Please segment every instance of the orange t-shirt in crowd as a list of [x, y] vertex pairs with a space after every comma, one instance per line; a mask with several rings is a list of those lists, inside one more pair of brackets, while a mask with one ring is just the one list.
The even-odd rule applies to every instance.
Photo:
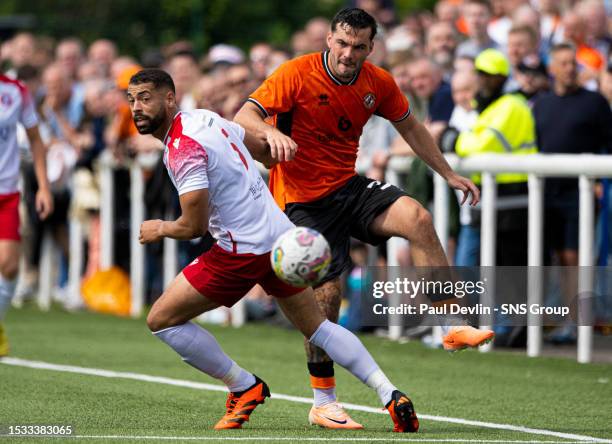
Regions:
[[118, 129], [118, 136], [119, 140], [124, 140], [136, 135], [139, 134], [137, 129], [134, 123], [133, 118], [130, 107], [127, 103], [121, 103], [117, 111], [118, 118], [120, 123]]
[[388, 72], [366, 61], [351, 81], [344, 83], [334, 77], [327, 63], [328, 51], [301, 56], [280, 66], [249, 98], [266, 117], [274, 116], [274, 125], [298, 144], [298, 150], [294, 160], [275, 164], [270, 173], [270, 189], [278, 205], [284, 210], [286, 203], [315, 201], [338, 189], [356, 174], [355, 165], [359, 141], [364, 126], [373, 113], [398, 123], [410, 115], [409, 103]]
[[604, 66], [605, 60], [601, 54], [595, 49], [583, 44], [578, 46], [576, 56], [578, 63], [592, 69], [596, 71], [600, 71]]
[[460, 16], [455, 22], [455, 26], [458, 31], [459, 32], [463, 35], [468, 35], [469, 31], [469, 28], [464, 16]]

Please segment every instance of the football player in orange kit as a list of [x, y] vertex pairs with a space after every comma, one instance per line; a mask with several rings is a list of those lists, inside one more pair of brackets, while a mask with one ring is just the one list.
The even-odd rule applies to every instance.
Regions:
[[[449, 166], [427, 130], [411, 114], [409, 104], [388, 72], [366, 61], [373, 48], [377, 25], [370, 15], [357, 7], [341, 10], [333, 19], [327, 38], [328, 50], [299, 57], [282, 65], [251, 95], [234, 120], [266, 143], [252, 149], [253, 157], [270, 167], [270, 188], [277, 203], [296, 225], [311, 227], [322, 233], [330, 243], [333, 255], [332, 264], [324, 282], [315, 289], [315, 295], [320, 307], [329, 320], [337, 323], [341, 298], [340, 275], [350, 266], [349, 249], [351, 236], [376, 246], [392, 236], [399, 236], [409, 240], [415, 266], [448, 267], [448, 262], [434, 229], [430, 213], [400, 189], [356, 174], [355, 167], [359, 140], [364, 126], [373, 113], [391, 120], [396, 129], [422, 159], [454, 188], [464, 192], [464, 203], [471, 194], [471, 205], [479, 202], [479, 190], [470, 180], [455, 173]], [[310, 423], [329, 428], [362, 428], [349, 417], [336, 400], [333, 361], [320, 349], [306, 342], [308, 364], [314, 396], [314, 405], [309, 414]], [[493, 332], [480, 330], [467, 326], [447, 326], [445, 330], [444, 346], [448, 351], [477, 346], [492, 338]]]

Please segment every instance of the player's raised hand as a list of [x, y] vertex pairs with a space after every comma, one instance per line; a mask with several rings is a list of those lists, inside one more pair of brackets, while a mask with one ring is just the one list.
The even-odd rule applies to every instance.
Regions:
[[266, 132], [266, 140], [270, 148], [270, 153], [272, 158], [279, 162], [292, 160], [295, 156], [298, 147], [296, 142], [288, 136], [284, 134], [276, 128], [271, 128], [271, 130]]
[[471, 194], [470, 206], [474, 206], [478, 204], [480, 200], [480, 191], [476, 185], [469, 179], [462, 176], [456, 173], [454, 173], [447, 178], [447, 183], [451, 188], [459, 190], [463, 192], [463, 198], [461, 202], [461, 206], [465, 203]]

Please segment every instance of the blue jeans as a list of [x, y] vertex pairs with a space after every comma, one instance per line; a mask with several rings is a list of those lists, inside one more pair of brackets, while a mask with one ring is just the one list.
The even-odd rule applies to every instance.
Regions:
[[480, 229], [469, 225], [462, 225], [459, 234], [455, 259], [455, 266], [475, 266], [479, 265], [480, 257]]

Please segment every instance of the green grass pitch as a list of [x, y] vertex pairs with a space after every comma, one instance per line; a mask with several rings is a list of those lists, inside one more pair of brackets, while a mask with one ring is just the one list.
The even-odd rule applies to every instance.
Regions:
[[[432, 440], [471, 440], [569, 441], [558, 437], [423, 419], [417, 435], [392, 434], [388, 415], [356, 411], [350, 414], [367, 428], [362, 431], [331, 431], [309, 426], [307, 420], [309, 405], [271, 398], [258, 408], [242, 430], [217, 432], [210, 429], [224, 412], [225, 393], [154, 383], [20, 367], [0, 363], [0, 425], [21, 424], [71, 424], [80, 436], [120, 435], [125, 436], [203, 437], [209, 442], [232, 442], [226, 438], [239, 438], [245, 442], [273, 442], [277, 439], [286, 442], [338, 440], [368, 442], [389, 442], [399, 439]], [[451, 355], [440, 350], [429, 350], [417, 343], [401, 344], [370, 336], [361, 336], [363, 341], [393, 382], [413, 399], [417, 413], [522, 426], [612, 440], [612, 366], [600, 364], [581, 365], [570, 360], [546, 358], [530, 359], [522, 355], [499, 352], [485, 354], [472, 351]], [[89, 313], [69, 314], [57, 309], [44, 313], [29, 307], [9, 312], [6, 327], [11, 344], [11, 357], [58, 364], [143, 374], [214, 384], [219, 383], [187, 365], [168, 347], [150, 334], [143, 319], [124, 319]], [[298, 332], [262, 325], [251, 324], [239, 329], [227, 327], [207, 326], [228, 353], [242, 366], [263, 378], [274, 392], [289, 395], [311, 397], [301, 337]], [[340, 401], [379, 408], [377, 395], [336, 365]], [[148, 439], [74, 438], [67, 442], [152, 442]], [[32, 439], [10, 438], [5, 442], [41, 442], [41, 438]]]

